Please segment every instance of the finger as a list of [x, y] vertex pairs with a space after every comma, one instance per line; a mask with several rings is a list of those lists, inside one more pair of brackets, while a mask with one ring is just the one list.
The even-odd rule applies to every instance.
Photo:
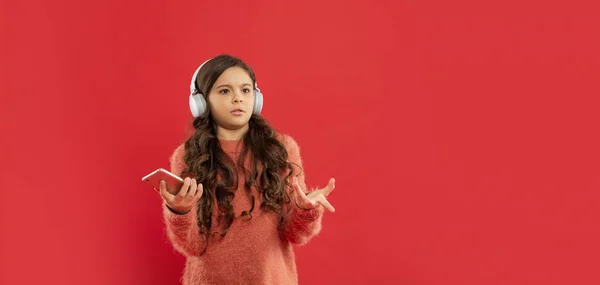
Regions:
[[294, 188], [297, 194], [303, 202], [304, 203], [311, 203], [311, 201], [304, 192], [299, 184], [297, 177], [294, 177]]
[[192, 179], [190, 183], [190, 188], [186, 196], [186, 198], [191, 198], [193, 200], [195, 193], [196, 195], [197, 189], [197, 185], [195, 181], [195, 179]]
[[297, 201], [296, 199], [297, 204], [301, 204], [300, 207], [305, 208], [309, 205], [312, 207], [316, 206], [316, 202], [307, 197], [306, 193], [302, 190], [297, 178], [295, 176], [294, 181], [294, 190], [296, 191], [297, 195]]
[[335, 187], [335, 179], [333, 178], [332, 177], [329, 181], [328, 185], [324, 190], [324, 195], [327, 196], [332, 192]]
[[200, 182], [200, 184], [198, 184], [197, 191], [195, 194], [194, 199], [196, 203], [202, 196], [203, 194], [203, 186]]
[[159, 185], [160, 190], [160, 194], [164, 201], [165, 199], [166, 201], [172, 199], [172, 194], [168, 192], [166, 185], [166, 181], [165, 180], [161, 180], [160, 183], [160, 187]]
[[186, 195], [190, 187], [191, 179], [188, 177], [187, 176], [184, 180], [184, 184], [179, 192], [177, 196], [184, 198]]
[[306, 208], [310, 206], [310, 208], [313, 208], [317, 206], [318, 204], [319, 203], [315, 200], [304, 196], [306, 198], [300, 197], [300, 199], [295, 201], [299, 202], [298, 203], [302, 208]]
[[321, 204], [327, 209], [332, 212], [335, 212], [335, 209], [328, 201], [324, 196], [321, 196], [320, 200], [319, 198], [319, 203]]

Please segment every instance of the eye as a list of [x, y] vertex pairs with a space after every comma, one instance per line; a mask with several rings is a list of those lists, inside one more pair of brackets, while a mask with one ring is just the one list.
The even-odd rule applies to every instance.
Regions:
[[248, 88], [244, 88], [242, 91], [245, 93], [248, 93], [252, 91]]
[[219, 93], [224, 94], [228, 94], [229, 92], [229, 90], [227, 89], [223, 89], [219, 91]]

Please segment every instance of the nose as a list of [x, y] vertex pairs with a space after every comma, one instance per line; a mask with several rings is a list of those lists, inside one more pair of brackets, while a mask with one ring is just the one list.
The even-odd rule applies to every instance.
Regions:
[[243, 100], [243, 96], [238, 92], [234, 92], [233, 101], [233, 103], [241, 103]]

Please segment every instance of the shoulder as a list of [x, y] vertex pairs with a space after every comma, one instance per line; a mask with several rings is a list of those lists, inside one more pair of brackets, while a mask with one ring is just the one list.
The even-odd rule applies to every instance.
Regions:
[[185, 143], [181, 143], [183, 144], [178, 145], [174, 150], [171, 155], [171, 160], [181, 157], [182, 159], [185, 153]]
[[279, 141], [283, 144], [288, 156], [288, 160], [293, 163], [299, 165], [303, 164], [302, 163], [302, 158], [300, 152], [300, 147], [296, 140], [291, 136], [286, 134], [281, 133], [276, 135]]
[[276, 133], [276, 138], [283, 144], [285, 148], [288, 153], [292, 152], [299, 152], [300, 147], [296, 140], [291, 136], [287, 134], [282, 133], [278, 133], [277, 135]]
[[175, 149], [170, 156], [171, 172], [178, 175], [182, 174], [180, 173], [185, 167], [185, 162], [184, 158], [185, 152], [185, 143], [183, 143], [176, 147]]

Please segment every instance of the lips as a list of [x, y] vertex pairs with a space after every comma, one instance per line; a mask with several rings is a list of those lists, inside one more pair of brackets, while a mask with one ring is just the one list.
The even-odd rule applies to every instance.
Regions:
[[231, 114], [235, 116], [240, 116], [244, 114], [245, 112], [241, 109], [236, 109], [232, 111], [231, 110]]

